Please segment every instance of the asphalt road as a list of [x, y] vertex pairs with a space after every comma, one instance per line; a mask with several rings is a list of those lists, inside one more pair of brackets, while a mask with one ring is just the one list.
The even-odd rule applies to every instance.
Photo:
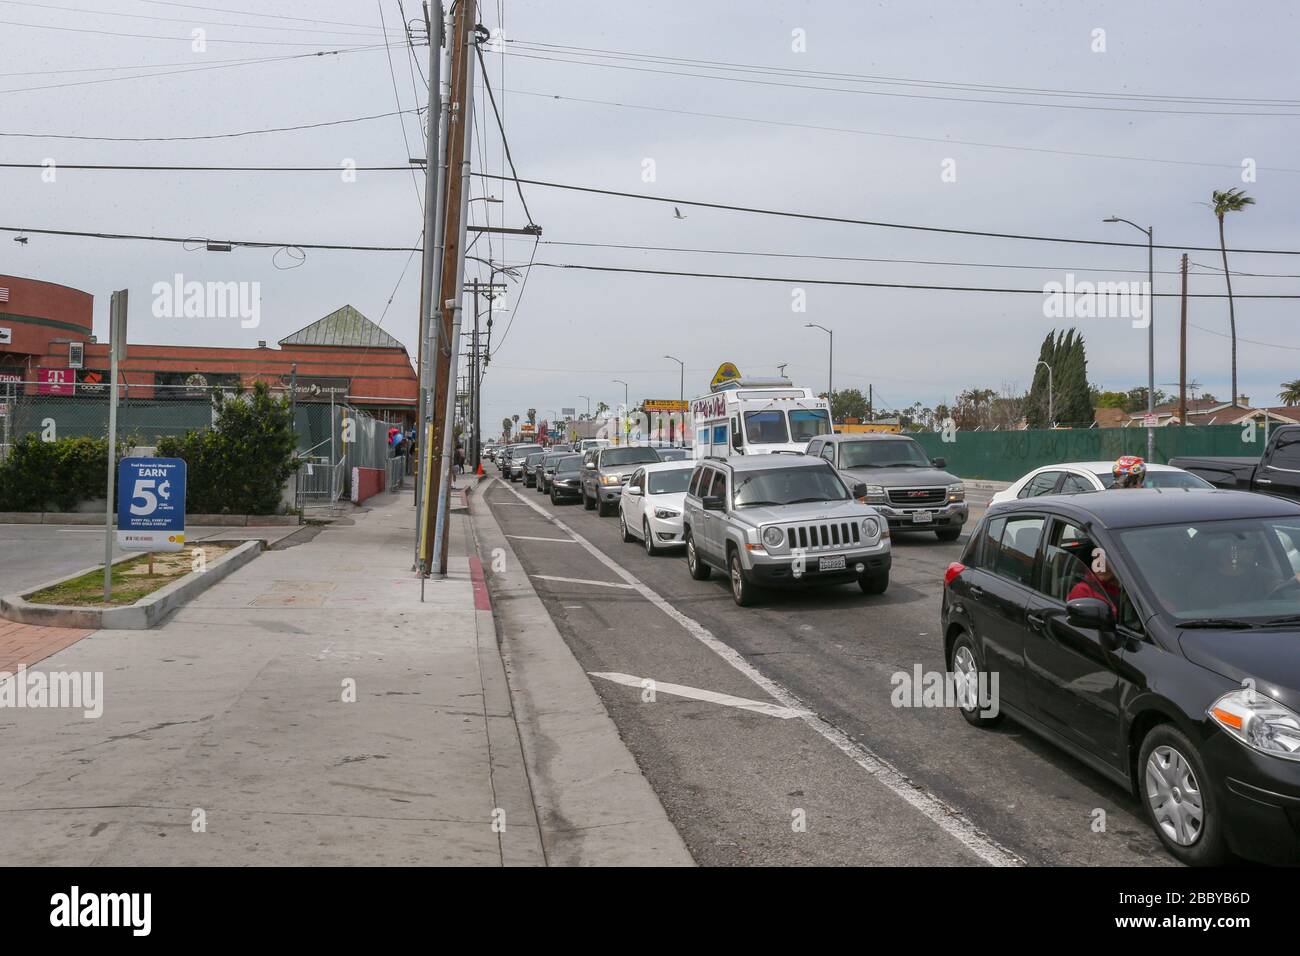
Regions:
[[[493, 479], [483, 495], [564, 638], [590, 675], [593, 685], [697, 861], [705, 865], [862, 864], [960, 865], [965, 864], [1174, 865], [1145, 823], [1132, 796], [1007, 720], [993, 731], [971, 728], [954, 709], [893, 706], [894, 674], [946, 670], [938, 621], [943, 569], [961, 552], [966, 539], [944, 545], [929, 534], [894, 536], [892, 583], [884, 596], [866, 596], [854, 585], [772, 595], [757, 608], [737, 608], [720, 573], [704, 583], [690, 579], [681, 554], [649, 558], [639, 544], [622, 543], [616, 518], [599, 518], [578, 504], [555, 506], [535, 491]], [[708, 695], [727, 695], [759, 703], [759, 708]]]

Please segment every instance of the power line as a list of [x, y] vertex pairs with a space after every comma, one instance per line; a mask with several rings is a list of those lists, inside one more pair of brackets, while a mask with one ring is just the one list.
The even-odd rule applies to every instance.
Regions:
[[221, 239], [213, 240], [206, 237], [174, 237], [154, 235], [126, 234], [6, 226], [0, 225], [0, 231], [41, 235], [90, 238], [108, 240], [123, 240], [146, 241], [179, 244], [206, 244], [210, 242], [244, 248], [265, 248], [274, 249], [287, 248], [343, 251], [396, 252], [421, 251], [421, 247], [406, 247], [258, 241]]
[[244, 10], [234, 10], [223, 7], [218, 7], [179, 2], [175, 0], [139, 0], [143, 3], [186, 9], [226, 13], [234, 15], [274, 19], [310, 23], [323, 23], [332, 25], [360, 27], [367, 29], [374, 29], [372, 24], [368, 24], [317, 18], [309, 18]]
[[[1237, 336], [1237, 341], [1267, 347], [1287, 350], [1300, 351], [1300, 346], [1283, 345], [1276, 343], [1265, 342]], [[1201, 331], [1214, 335], [1227, 338], [1231, 338], [1231, 334], [1211, 329], [1188, 321], [1188, 325]]]
[[[1240, 164], [1125, 155], [976, 141], [883, 132], [855, 128], [793, 122], [728, 114], [714, 113], [553, 94], [530, 90], [511, 89], [503, 92], [552, 100], [680, 115], [709, 119], [718, 119], [770, 126], [902, 140], [1087, 158], [1234, 170], [1240, 169]], [[1271, 172], [1300, 173], [1300, 168], [1278, 167], [1256, 167]]]
[[520, 181], [509, 146], [501, 116], [488, 77], [488, 69], [483, 57], [482, 48], [476, 43], [475, 48], [480, 63], [483, 85], [487, 92], [501, 136], [505, 154], [508, 161], [516, 188], [529, 225], [534, 224], [520, 185]]
[[[388, 112], [325, 122], [223, 133], [181, 136], [152, 136], [148, 137], [96, 136], [72, 134], [16, 132], [0, 132], [0, 137], [6, 137], [113, 142], [165, 142], [215, 140], [285, 132], [291, 132], [352, 124], [389, 118], [397, 113]], [[418, 108], [410, 112], [422, 113], [424, 108]]]
[[[536, 267], [618, 273], [665, 276], [739, 280], [796, 285], [817, 285], [959, 292], [970, 292], [1045, 295], [1045, 289], [1036, 289], [894, 283], [848, 280], [779, 277], [742, 274], [710, 273], [603, 266], [584, 264], [536, 262]], [[1300, 294], [1234, 294], [1233, 299], [1273, 299], [1300, 300]], [[1194, 293], [1187, 298], [1227, 299], [1226, 294]], [[1181, 298], [1181, 293], [1153, 293], [1153, 297]]]
[[1102, 106], [1072, 103], [1056, 103], [918, 94], [787, 83], [778, 81], [675, 70], [663, 70], [618, 63], [593, 62], [558, 56], [548, 56], [506, 50], [502, 55], [537, 61], [554, 62], [659, 75], [675, 76], [790, 89], [812, 92], [829, 92], [882, 97], [989, 105], [1020, 106], [1039, 108], [1077, 110], [1086, 111], [1198, 116], [1220, 116], [1289, 117], [1300, 116], [1300, 112], [1255, 111], [1233, 110], [1180, 110], [1125, 106]]
[[694, 58], [688, 58], [549, 43], [539, 41], [510, 39], [506, 42], [529, 49], [538, 48], [611, 58], [692, 65], [711, 69], [756, 72], [764, 75], [783, 74], [805, 78], [828, 79], [889, 85], [906, 85], [983, 92], [1001, 92], [1061, 97], [1093, 98], [1204, 104], [1282, 105], [1300, 106], [1300, 100], [1201, 96], [1055, 89], [1012, 85], [983, 84], [870, 74], [806, 70], [783, 67]]
[[500, 351], [509, 333], [518, 314], [532, 269], [535, 263], [535, 256], [538, 246], [538, 239], [535, 239], [528, 263], [521, 284], [519, 292], [512, 307], [511, 316], [495, 350], [489, 351], [488, 355], [489, 359]]
[[[1102, 246], [1120, 248], [1148, 248], [1146, 243], [1044, 236], [886, 222], [806, 213], [670, 197], [521, 178], [518, 182], [550, 188], [663, 203], [829, 223], [899, 229], [923, 232], [1030, 241]], [[1300, 255], [1299, 250], [1228, 249], [1237, 254]], [[1156, 244], [1155, 249], [1182, 251], [1220, 251], [1218, 247]], [[477, 177], [504, 180], [510, 178], [486, 173], [471, 173]]]
[[[62, 32], [74, 32], [86, 34], [124, 38], [171, 40], [189, 43], [195, 42], [193, 37], [118, 32], [99, 29], [28, 23], [17, 21], [0, 20], [0, 24], [13, 26]], [[299, 46], [318, 46], [319, 42], [305, 42], [212, 38], [206, 38], [208, 43], [228, 43], [248, 45]]]
[[[401, 133], [407, 156], [412, 157], [403, 116], [403, 109], [397, 87], [396, 75], [392, 60], [392, 53], [390, 45], [385, 45], [385, 50], [399, 122]], [[423, 209], [423, 201], [414, 167], [408, 166], [417, 199], [417, 206]], [[387, 33], [383, 10], [383, 0], [376, 0], [382, 28]]]

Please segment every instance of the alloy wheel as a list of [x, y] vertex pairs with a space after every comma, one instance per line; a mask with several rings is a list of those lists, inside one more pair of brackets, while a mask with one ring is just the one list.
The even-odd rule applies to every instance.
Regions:
[[953, 659], [953, 677], [957, 702], [962, 710], [973, 711], [978, 705], [978, 668], [970, 647], [963, 644], [955, 653]]
[[1205, 813], [1203, 796], [1190, 763], [1185, 756], [1167, 744], [1155, 748], [1148, 757], [1145, 770], [1146, 796], [1156, 824], [1168, 840], [1180, 846], [1191, 846], [1200, 838], [1205, 826]]

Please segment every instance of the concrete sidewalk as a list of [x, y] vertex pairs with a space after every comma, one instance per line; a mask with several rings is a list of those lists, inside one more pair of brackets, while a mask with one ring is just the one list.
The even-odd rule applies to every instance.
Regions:
[[[408, 492], [379, 496], [350, 524], [326, 528], [305, 544], [263, 554], [152, 631], [99, 631], [57, 652], [33, 669], [40, 672], [102, 672], [103, 716], [88, 720], [80, 709], [0, 709], [0, 865], [546, 865], [554, 827], [554, 795], [547, 797], [548, 827], [540, 827], [530, 779], [566, 753], [528, 753], [524, 744], [538, 733], [519, 726], [463, 496], [453, 495], [449, 575], [423, 583], [411, 571], [415, 512]], [[639, 835], [629, 847], [598, 844], [586, 855], [572, 839], [556, 863], [661, 862]], [[599, 786], [583, 796], [592, 814], [565, 815], [564, 826], [578, 831], [610, 822]], [[635, 766], [611, 725], [597, 747]], [[668, 834], [656, 832], [650, 845], [681, 843], [654, 801]], [[551, 647], [546, 679], [566, 667]], [[566, 665], [588, 687], [585, 676], [569, 654]], [[569, 745], [591, 749], [591, 735]]]

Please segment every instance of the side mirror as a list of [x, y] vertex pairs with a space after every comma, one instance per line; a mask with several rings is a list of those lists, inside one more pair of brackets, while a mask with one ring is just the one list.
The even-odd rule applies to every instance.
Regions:
[[933, 459], [932, 460], [932, 465], [936, 468], [941, 469], [945, 469], [947, 466], [946, 458], [942, 457], [938, 457]]
[[725, 511], [725, 500], [723, 496], [708, 495], [702, 498], [702, 506], [705, 511]]
[[1067, 602], [1067, 622], [1071, 625], [1105, 632], [1114, 630], [1115, 624], [1114, 612], [1110, 604], [1097, 598], [1079, 598]]
[[742, 446], [742, 437], [740, 433], [736, 432], [731, 435], [731, 444], [733, 449], [740, 450]]
[[641, 485], [628, 485], [627, 490], [628, 494], [633, 495], [641, 495], [643, 492]]
[[867, 484], [862, 482], [857, 482], [852, 487], [852, 493], [854, 498], [861, 499], [865, 499], [868, 493]]

